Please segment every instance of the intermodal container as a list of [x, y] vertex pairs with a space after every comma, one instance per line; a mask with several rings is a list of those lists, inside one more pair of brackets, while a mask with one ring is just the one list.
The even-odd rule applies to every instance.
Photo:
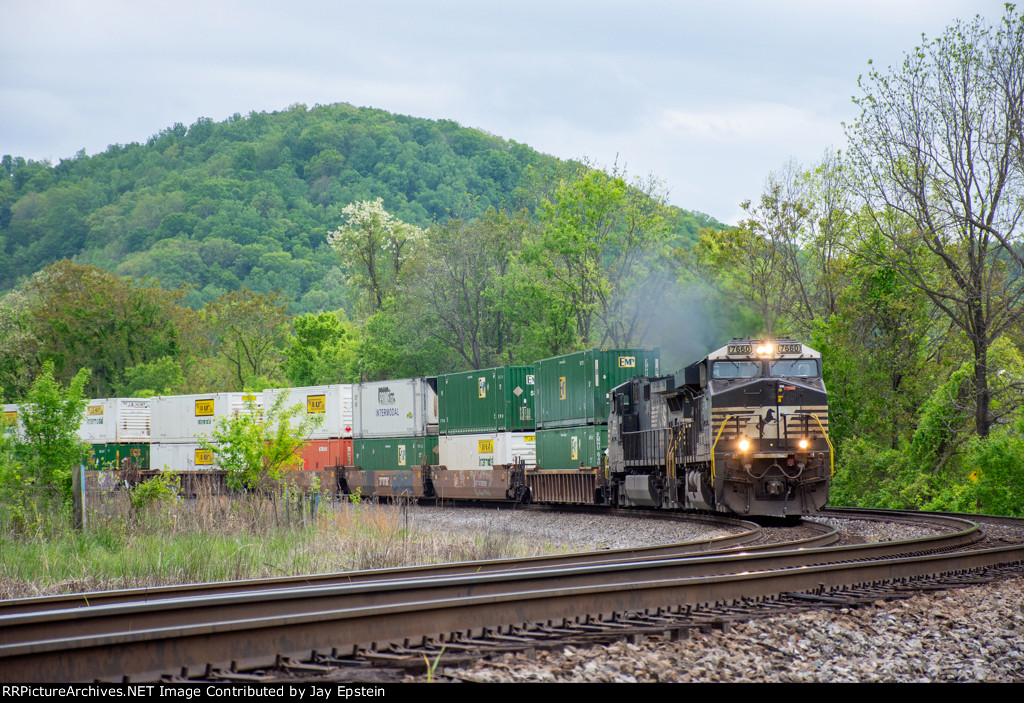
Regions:
[[419, 437], [353, 439], [353, 463], [364, 471], [381, 471], [406, 469], [423, 465], [438, 465], [438, 437], [434, 436]]
[[443, 435], [534, 430], [534, 375], [532, 366], [505, 366], [494, 368], [441, 375], [437, 379], [437, 390], [439, 413], [439, 434]]
[[150, 447], [150, 468], [155, 470], [186, 471], [204, 470], [218, 468], [214, 452], [204, 449], [197, 443], [152, 443]]
[[312, 440], [325, 440], [335, 438], [351, 438], [353, 434], [353, 386], [349, 384], [333, 384], [320, 386], [292, 388], [269, 389], [264, 391], [264, 407], [270, 408], [281, 393], [287, 394], [284, 408], [289, 409], [297, 405], [304, 409], [299, 419], [320, 418], [320, 422], [309, 435]]
[[536, 448], [535, 433], [515, 432], [494, 433], [467, 435], [441, 435], [438, 440], [439, 452], [439, 463], [450, 470], [464, 470], [487, 469], [495, 466], [510, 465], [518, 459], [522, 460], [526, 468], [531, 468], [536, 465]]
[[353, 465], [353, 440], [337, 438], [325, 440], [311, 440], [305, 443], [299, 452], [302, 470], [323, 470], [329, 467]]
[[226, 393], [153, 397], [151, 441], [163, 443], [195, 443], [200, 436], [210, 438], [219, 420], [246, 411], [247, 401], [252, 401], [258, 408], [262, 407], [263, 397], [261, 393], [254, 394], [250, 393], [234, 392]]
[[659, 350], [629, 349], [589, 350], [538, 361], [534, 365], [537, 390], [535, 401], [537, 429], [607, 424], [609, 411], [607, 396], [610, 390], [634, 376], [659, 376]]
[[23, 431], [20, 419], [19, 408], [18, 404], [4, 404], [2, 410], [2, 416], [0, 416], [0, 431], [10, 431], [19, 436]]
[[438, 434], [438, 402], [436, 388], [436, 377], [421, 377], [419, 378], [358, 383], [353, 387], [353, 434], [356, 439], [383, 438], [419, 437]]
[[538, 430], [536, 434], [537, 468], [541, 470], [563, 470], [603, 466], [607, 444], [607, 426], [588, 425], [584, 426], [542, 430]]
[[103, 444], [91, 444], [89, 453], [86, 462], [89, 466], [99, 469], [120, 469], [122, 460], [128, 458], [138, 469], [149, 469], [151, 458], [151, 445], [147, 443], [126, 443], [116, 442]]
[[92, 400], [86, 405], [79, 430], [79, 438], [91, 444], [124, 443], [146, 443], [150, 441], [151, 415], [152, 398], [107, 398]]

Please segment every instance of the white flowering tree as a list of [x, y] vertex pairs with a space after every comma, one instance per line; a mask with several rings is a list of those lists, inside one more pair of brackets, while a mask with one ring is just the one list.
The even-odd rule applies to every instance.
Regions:
[[339, 254], [346, 273], [346, 281], [365, 290], [371, 314], [380, 310], [385, 299], [394, 293], [394, 289], [409, 262], [425, 240], [424, 231], [391, 216], [384, 208], [381, 197], [373, 201], [361, 201], [346, 206], [343, 211], [346, 222], [328, 236], [328, 242]]

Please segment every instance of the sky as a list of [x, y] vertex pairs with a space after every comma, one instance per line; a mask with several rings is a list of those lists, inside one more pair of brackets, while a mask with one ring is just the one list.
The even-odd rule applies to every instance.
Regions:
[[899, 66], [905, 53], [959, 20], [969, 21], [978, 13], [995, 25], [1003, 13], [1003, 3], [989, 0], [727, 0], [723, 1], [587, 0], [503, 2], [499, 0], [293, 0], [277, 2], [262, 0], [0, 0], [0, 153], [56, 163], [83, 149], [92, 156], [113, 144], [140, 142], [177, 122], [189, 125], [201, 116], [220, 121], [232, 115], [341, 102], [431, 119], [450, 119], [555, 156], [626, 168], [629, 174], [660, 179], [672, 204], [734, 224], [744, 215], [739, 203], [759, 196], [767, 176], [792, 160], [809, 169], [829, 149], [844, 148], [843, 124], [857, 117], [858, 77], [873, 67]]

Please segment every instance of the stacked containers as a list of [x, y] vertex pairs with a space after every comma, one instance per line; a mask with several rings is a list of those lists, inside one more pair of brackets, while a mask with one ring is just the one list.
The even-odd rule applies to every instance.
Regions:
[[98, 468], [108, 467], [119, 468], [123, 459], [128, 458], [137, 468], [146, 469], [150, 468], [151, 416], [152, 399], [141, 398], [92, 399], [87, 405], [79, 429], [79, 437], [91, 446], [88, 463]]
[[438, 405], [436, 377], [417, 378], [359, 383], [352, 388], [353, 423], [353, 464], [367, 471], [402, 470], [425, 464], [437, 464]]
[[153, 399], [152, 410], [151, 467], [155, 469], [167, 469], [177, 471], [205, 470], [215, 468], [215, 457], [212, 452], [202, 449], [198, 437], [210, 438], [219, 420], [244, 411], [248, 400], [254, 402], [258, 408], [262, 406], [262, 394], [233, 392], [224, 393], [171, 396], [162, 396]]
[[439, 463], [452, 470], [488, 469], [497, 465], [508, 465], [520, 457], [529, 468], [536, 464], [534, 411], [535, 379], [532, 366], [507, 366], [438, 376], [437, 384], [439, 411]]
[[272, 407], [281, 393], [287, 394], [284, 404], [286, 409], [299, 405], [305, 410], [299, 417], [312, 418], [322, 418], [320, 423], [314, 427], [308, 440], [300, 451], [300, 457], [303, 469], [314, 470], [353, 464], [353, 387], [350, 383], [294, 388], [271, 389], [264, 391], [264, 407]]
[[535, 362], [537, 397], [535, 403], [537, 421], [537, 467], [546, 470], [562, 470], [601, 466], [607, 446], [608, 394], [613, 388], [635, 376], [660, 376], [659, 350], [629, 349], [579, 351], [578, 352]]

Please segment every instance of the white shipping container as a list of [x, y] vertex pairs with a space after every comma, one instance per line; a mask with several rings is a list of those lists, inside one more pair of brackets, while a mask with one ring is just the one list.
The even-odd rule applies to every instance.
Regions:
[[353, 387], [353, 417], [354, 437], [358, 439], [438, 435], [438, 407], [435, 377], [360, 383]]
[[214, 453], [203, 449], [198, 443], [152, 443], [150, 447], [150, 467], [156, 470], [183, 471], [208, 470], [217, 468]]
[[264, 407], [271, 407], [280, 393], [288, 393], [288, 398], [285, 402], [285, 407], [290, 408], [299, 405], [304, 407], [307, 415], [314, 415], [323, 418], [323, 422], [310, 434], [310, 439], [319, 440], [342, 438], [351, 438], [353, 434], [353, 387], [350, 383], [294, 388], [270, 389], [264, 391]]
[[517, 457], [524, 461], [526, 468], [536, 467], [536, 448], [535, 433], [511, 432], [466, 435], [443, 435], [439, 437], [439, 462], [450, 470], [486, 469], [495, 466], [512, 464]]
[[220, 419], [245, 411], [246, 398], [254, 399], [257, 407], [262, 408], [263, 398], [262, 393], [250, 393], [234, 392], [224, 393], [157, 397], [153, 399], [151, 440], [155, 442], [168, 443], [186, 443], [195, 442], [199, 436], [210, 438]]
[[93, 444], [100, 444], [121, 442], [126, 443], [144, 443], [150, 441], [151, 414], [152, 399], [140, 398], [109, 398], [90, 400], [85, 409], [79, 431], [80, 440]]

